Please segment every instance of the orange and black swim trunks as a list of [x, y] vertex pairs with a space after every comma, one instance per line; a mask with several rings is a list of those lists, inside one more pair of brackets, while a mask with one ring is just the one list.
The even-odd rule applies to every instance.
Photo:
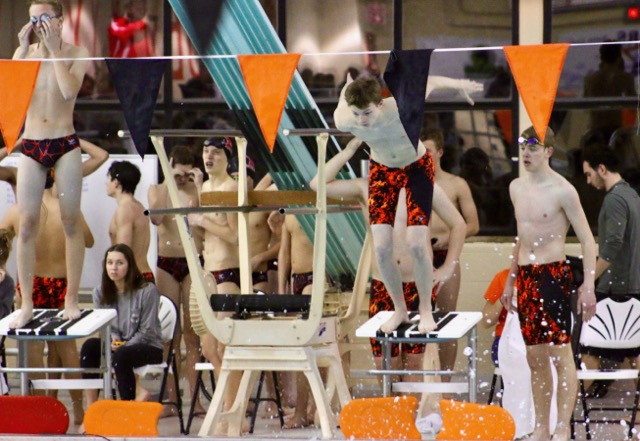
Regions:
[[142, 272], [141, 275], [142, 278], [151, 283], [156, 284], [154, 274], [151, 272]]
[[[374, 316], [381, 311], [394, 311], [394, 304], [383, 282], [372, 278], [370, 289], [369, 318]], [[415, 282], [403, 282], [403, 292], [408, 311], [417, 311], [419, 306], [419, 295]], [[420, 354], [425, 352], [425, 344], [418, 344], [402, 343], [402, 351], [407, 354]], [[382, 357], [382, 347], [380, 342], [371, 337], [370, 342], [374, 357]], [[399, 356], [399, 344], [392, 343], [391, 347], [392, 357]]]
[[571, 311], [571, 295], [573, 287], [573, 274], [568, 261], [558, 261], [553, 263], [519, 266], [516, 282], [519, 320], [524, 341], [526, 345], [550, 344], [558, 345], [570, 343], [572, 318]]
[[369, 186], [369, 197], [368, 201], [370, 224], [385, 224], [394, 225], [399, 194], [402, 188], [406, 188], [407, 210], [408, 217], [407, 226], [423, 225], [428, 226], [431, 214], [434, 180], [434, 164], [430, 153], [426, 152], [421, 158], [405, 167], [399, 168], [388, 167], [370, 159]]
[[[34, 308], [55, 309], [64, 308], [65, 298], [67, 287], [67, 278], [55, 278], [34, 276], [32, 295]], [[20, 284], [18, 282], [17, 289], [20, 294]]]

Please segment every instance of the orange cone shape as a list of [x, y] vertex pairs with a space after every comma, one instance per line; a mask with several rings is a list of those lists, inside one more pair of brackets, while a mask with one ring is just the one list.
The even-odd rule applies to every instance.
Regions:
[[560, 76], [569, 44], [547, 44], [543, 45], [515, 46], [507, 46], [503, 48], [519, 92], [537, 135], [543, 142], [555, 99]]
[[28, 61], [0, 60], [0, 103], [4, 103], [0, 108], [0, 127], [8, 153], [10, 154], [18, 138], [24, 122], [26, 114], [30, 104], [40, 65], [40, 61]]
[[248, 92], [265, 141], [271, 152], [273, 151], [280, 122], [293, 76], [297, 67], [301, 54], [269, 54], [265, 55], [242, 55], [237, 57], [240, 65]]

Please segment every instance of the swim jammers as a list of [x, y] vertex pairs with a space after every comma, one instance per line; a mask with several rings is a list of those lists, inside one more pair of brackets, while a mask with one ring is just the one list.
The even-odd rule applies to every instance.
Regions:
[[435, 269], [439, 268], [445, 263], [448, 252], [448, 249], [443, 249], [441, 250], [434, 250], [433, 253], [433, 266]]
[[[393, 302], [383, 282], [372, 278], [370, 289], [369, 318], [374, 316], [381, 311], [394, 311], [394, 306]], [[414, 311], [418, 310], [419, 302], [419, 295], [415, 282], [403, 282], [403, 292], [408, 311]], [[403, 343], [402, 348], [403, 352], [407, 354], [420, 354], [425, 352], [425, 344], [421, 343], [417, 344]], [[370, 342], [374, 357], [382, 357], [382, 347], [380, 342], [371, 337]], [[392, 357], [399, 356], [399, 344], [393, 343], [391, 346]]]
[[180, 284], [189, 274], [189, 270], [187, 261], [186, 257], [168, 257], [158, 256], [157, 261], [157, 267], [161, 269], [169, 274]]
[[369, 188], [369, 197], [368, 201], [370, 224], [385, 224], [394, 225], [399, 194], [402, 188], [406, 188], [406, 200], [408, 217], [407, 226], [423, 225], [428, 226], [431, 214], [434, 183], [434, 163], [428, 150], [422, 157], [413, 163], [401, 168], [391, 168], [370, 159]]
[[224, 283], [233, 283], [240, 287], [240, 275], [239, 277], [240, 272], [239, 268], [230, 268], [232, 269], [227, 269], [216, 271], [211, 271], [211, 273], [214, 277], [218, 285]]
[[32, 159], [49, 169], [53, 168], [58, 160], [67, 153], [81, 146], [78, 137], [74, 132], [74, 134], [55, 139], [34, 140], [22, 139], [22, 153], [26, 156]]
[[[32, 295], [34, 309], [35, 308], [58, 309], [63, 308], [67, 289], [67, 278], [55, 278], [34, 276]], [[17, 289], [20, 294], [20, 284], [18, 282]]]
[[291, 283], [293, 295], [301, 295], [305, 287], [309, 285], [312, 285], [313, 281], [313, 272], [307, 272], [303, 273], [294, 273], [291, 275], [292, 283]]
[[544, 264], [533, 264], [518, 267], [518, 273], [516, 282], [518, 310], [520, 325], [525, 345], [551, 344], [558, 345], [571, 343], [571, 294], [573, 287], [573, 274], [567, 260]]

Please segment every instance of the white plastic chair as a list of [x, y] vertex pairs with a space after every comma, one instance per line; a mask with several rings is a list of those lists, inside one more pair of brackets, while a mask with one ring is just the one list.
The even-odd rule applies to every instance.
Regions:
[[[177, 374], [177, 359], [173, 344], [173, 340], [176, 327], [179, 326], [179, 316], [177, 308], [174, 302], [168, 297], [161, 294], [158, 315], [161, 326], [161, 332], [163, 343], [169, 346], [169, 349], [166, 360], [161, 363], [145, 365], [133, 370], [140, 377], [162, 375], [162, 380], [158, 402], [162, 404], [172, 405], [177, 408], [181, 433], [185, 434], [182, 411], [182, 402], [179, 387], [179, 382]], [[164, 401], [163, 398], [166, 387], [167, 380], [169, 373], [173, 373], [175, 392], [176, 390], [176, 401]]]
[[[587, 439], [591, 439], [590, 423], [621, 423], [625, 421], [629, 428], [628, 438], [632, 439], [640, 393], [640, 369], [578, 369], [577, 376], [579, 380], [583, 413], [583, 420], [571, 419], [572, 437], [574, 439], [574, 422], [584, 422], [585, 426]], [[633, 299], [623, 302], [616, 302], [608, 298], [598, 302], [595, 317], [583, 325], [580, 337], [581, 345], [597, 348], [616, 349], [626, 349], [640, 347], [640, 301]], [[636, 380], [636, 386], [633, 405], [629, 404], [623, 407], [595, 406], [589, 403], [590, 399], [586, 396], [584, 384], [584, 380]], [[597, 420], [590, 418], [590, 412], [598, 412], [605, 411], [631, 411], [630, 420], [615, 418]]]

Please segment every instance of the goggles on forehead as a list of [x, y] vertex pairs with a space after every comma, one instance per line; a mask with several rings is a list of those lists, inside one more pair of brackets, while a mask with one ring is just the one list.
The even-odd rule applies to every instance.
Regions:
[[546, 147], [540, 140], [534, 137], [530, 137], [526, 138], [522, 137], [518, 137], [518, 144], [522, 146], [527, 145], [531, 146], [537, 144]]
[[30, 18], [30, 22], [35, 26], [39, 21], [41, 22], [50, 21], [50, 20], [55, 18], [59, 18], [59, 16], [52, 16], [47, 13], [43, 13], [45, 14], [40, 15], [40, 17], [31, 16]]

